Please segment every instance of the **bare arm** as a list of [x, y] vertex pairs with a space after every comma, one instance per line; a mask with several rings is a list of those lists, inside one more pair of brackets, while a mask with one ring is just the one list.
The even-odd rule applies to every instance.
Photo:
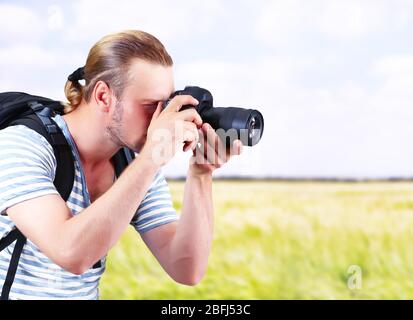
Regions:
[[177, 282], [188, 285], [195, 285], [200, 281], [206, 271], [213, 233], [212, 178], [211, 174], [201, 176], [195, 175], [190, 172], [187, 177], [185, 186], [182, 212], [178, 223], [171, 223], [154, 229], [147, 232], [142, 235], [143, 239], [167, 273]]
[[39, 247], [41, 251], [57, 264], [69, 271], [76, 274], [80, 274], [84, 272], [105, 255], [118, 239], [131, 220], [139, 204], [145, 195], [158, 169], [152, 163], [138, 157], [129, 165], [113, 186], [80, 214], [73, 216], [63, 199], [58, 195], [49, 195], [22, 202], [9, 208], [6, 212], [23, 234]]

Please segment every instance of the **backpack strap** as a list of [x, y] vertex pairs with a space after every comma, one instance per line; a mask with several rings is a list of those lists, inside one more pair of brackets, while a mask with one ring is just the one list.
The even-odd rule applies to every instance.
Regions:
[[36, 111], [36, 114], [31, 114], [22, 118], [11, 122], [11, 125], [17, 125], [19, 124], [24, 125], [42, 135], [49, 142], [53, 149], [56, 160], [56, 170], [54, 184], [58, 192], [65, 201], [69, 198], [74, 182], [75, 171], [74, 166], [74, 158], [70, 147], [62, 131], [55, 121], [51, 119], [51, 110], [46, 107], [40, 111]]
[[20, 257], [27, 239], [18, 229], [14, 229], [4, 238], [2, 239], [0, 247], [0, 251], [7, 247], [12, 243], [16, 241], [16, 243], [12, 253], [8, 270], [3, 286], [1, 294], [0, 300], [8, 300], [10, 291], [14, 280], [18, 265]]
[[111, 160], [114, 166], [115, 172], [117, 177], [119, 177], [125, 168], [132, 162], [135, 157], [135, 152], [130, 149], [126, 147], [123, 147], [113, 156]]

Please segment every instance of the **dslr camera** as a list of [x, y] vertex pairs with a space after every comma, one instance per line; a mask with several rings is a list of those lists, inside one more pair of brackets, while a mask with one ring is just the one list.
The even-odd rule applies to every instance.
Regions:
[[248, 146], [254, 146], [259, 142], [262, 136], [264, 128], [264, 122], [262, 114], [258, 110], [233, 107], [214, 107], [212, 94], [206, 89], [195, 86], [186, 86], [185, 89], [174, 92], [164, 104], [165, 108], [170, 100], [177, 95], [190, 95], [200, 102], [197, 106], [188, 105], [182, 106], [180, 110], [184, 110], [190, 108], [195, 108], [201, 117], [202, 121], [210, 124], [220, 138], [225, 142], [228, 148], [236, 138], [241, 140], [242, 144]]

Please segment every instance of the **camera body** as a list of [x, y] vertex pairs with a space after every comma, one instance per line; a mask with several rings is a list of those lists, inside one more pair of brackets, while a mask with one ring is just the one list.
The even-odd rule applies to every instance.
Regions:
[[170, 99], [165, 102], [164, 107], [168, 104], [169, 100], [178, 95], [190, 95], [200, 102], [197, 106], [188, 105], [182, 106], [180, 110], [184, 110], [190, 108], [195, 108], [201, 117], [202, 121], [210, 124], [223, 141], [226, 141], [227, 146], [231, 144], [233, 140], [238, 139], [246, 146], [253, 146], [259, 142], [262, 136], [264, 127], [264, 120], [262, 115], [258, 110], [233, 107], [228, 107], [224, 108], [220, 107], [214, 107], [212, 94], [206, 89], [195, 86], [186, 86], [185, 89], [176, 91], [171, 95]]

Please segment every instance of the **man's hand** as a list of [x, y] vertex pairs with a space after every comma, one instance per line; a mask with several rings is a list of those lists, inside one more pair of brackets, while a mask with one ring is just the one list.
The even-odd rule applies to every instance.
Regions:
[[[227, 162], [234, 155], [241, 155], [243, 146], [241, 140], [236, 140], [231, 144], [230, 148], [226, 148], [225, 144], [216, 133], [209, 123], [204, 123], [199, 130], [199, 142], [193, 150], [193, 155], [190, 162], [190, 172], [196, 174], [205, 174], [212, 173], [215, 169], [219, 168]], [[184, 151], [188, 150], [192, 145], [184, 146]]]
[[141, 152], [141, 157], [151, 159], [156, 165], [160, 167], [166, 164], [184, 144], [194, 149], [199, 138], [198, 128], [202, 127], [202, 120], [200, 116], [194, 108], [186, 109], [188, 110], [179, 111], [183, 105], [197, 105], [198, 101], [190, 95], [182, 95], [175, 97], [171, 100], [166, 108], [162, 111], [162, 103], [159, 103], [150, 123], [147, 134], [147, 140]]

